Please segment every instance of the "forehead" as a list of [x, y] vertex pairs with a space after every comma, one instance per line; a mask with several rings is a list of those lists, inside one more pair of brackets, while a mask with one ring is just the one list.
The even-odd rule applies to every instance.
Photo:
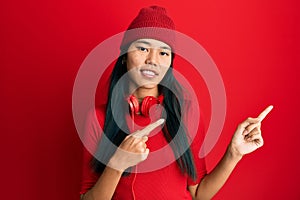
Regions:
[[167, 44], [159, 40], [146, 38], [142, 38], [144, 39], [139, 39], [134, 41], [131, 45], [137, 44], [141, 44], [148, 45], [150, 47], [155, 48], [159, 48], [171, 50], [171, 47]]

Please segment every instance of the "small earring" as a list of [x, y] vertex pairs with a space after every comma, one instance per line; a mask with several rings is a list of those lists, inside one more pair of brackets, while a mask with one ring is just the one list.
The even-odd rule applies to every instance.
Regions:
[[122, 60], [122, 64], [123, 66], [126, 62], [123, 58]]

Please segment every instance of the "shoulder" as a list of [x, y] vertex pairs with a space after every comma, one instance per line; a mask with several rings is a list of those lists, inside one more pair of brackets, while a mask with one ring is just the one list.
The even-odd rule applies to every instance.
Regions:
[[105, 105], [101, 106], [97, 106], [97, 108], [92, 109], [87, 113], [85, 125], [84, 134], [82, 138], [81, 138], [83, 142], [85, 147], [87, 148], [89, 152], [94, 152], [96, 149], [98, 143], [101, 138], [103, 133], [103, 129], [105, 120], [105, 109], [106, 111]]

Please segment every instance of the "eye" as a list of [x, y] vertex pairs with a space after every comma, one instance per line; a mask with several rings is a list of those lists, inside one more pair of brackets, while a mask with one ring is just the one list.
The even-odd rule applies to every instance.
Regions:
[[165, 56], [169, 56], [169, 53], [163, 51], [159, 53], [161, 54], [159, 55]]
[[148, 49], [144, 47], [140, 46], [138, 46], [137, 49], [143, 52], [148, 52]]

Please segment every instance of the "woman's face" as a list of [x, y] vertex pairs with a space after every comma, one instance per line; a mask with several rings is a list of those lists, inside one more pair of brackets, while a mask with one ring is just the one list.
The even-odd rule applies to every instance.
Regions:
[[126, 62], [127, 66], [127, 70], [129, 74], [130, 80], [130, 85], [131, 89], [141, 88], [148, 89], [156, 88], [165, 75], [171, 64], [172, 55], [171, 54], [171, 50], [170, 46], [163, 42], [153, 39], [138, 39], [131, 44], [128, 49]]

